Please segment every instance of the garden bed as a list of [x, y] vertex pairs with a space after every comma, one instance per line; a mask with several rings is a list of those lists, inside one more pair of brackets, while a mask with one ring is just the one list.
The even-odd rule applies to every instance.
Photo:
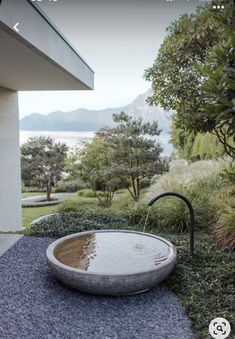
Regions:
[[162, 284], [146, 293], [131, 296], [121, 297], [110, 297], [96, 296], [79, 292], [61, 284], [51, 273], [47, 265], [45, 253], [48, 246], [54, 239], [50, 238], [28, 237], [24, 236], [10, 251], [0, 258], [1, 273], [0, 278], [1, 309], [0, 316], [0, 338], [28, 338], [32, 339], [51, 338], [69, 338], [92, 339], [116, 338], [123, 339], [130, 338], [141, 339], [150, 338], [161, 339], [165, 338], [172, 339], [193, 339], [189, 321], [176, 295]]
[[23, 208], [32, 207], [37, 207], [52, 206], [57, 205], [63, 202], [65, 200], [60, 197], [61, 198], [53, 198], [49, 201], [48, 201], [44, 198], [36, 196], [37, 197], [33, 197], [27, 198], [22, 200], [22, 206]]
[[[195, 250], [195, 255], [192, 259], [188, 254], [189, 246], [189, 238], [188, 234], [170, 234], [166, 232], [158, 233], [155, 228], [148, 232], [164, 237], [169, 240], [177, 247], [178, 257], [176, 268], [166, 281], [168, 287], [174, 291], [179, 297], [183, 306], [190, 318], [195, 334], [195, 338], [209, 338], [208, 329], [209, 324], [212, 319], [218, 317], [224, 317], [229, 321], [234, 329], [235, 321], [232, 299], [234, 299], [233, 273], [235, 268], [235, 253], [231, 251], [227, 251], [223, 250], [214, 242], [213, 238], [205, 233], [196, 233]], [[82, 211], [78, 213], [64, 213], [56, 214], [49, 218], [40, 220], [31, 227], [28, 232], [33, 235], [61, 237], [72, 233], [95, 229], [129, 229], [141, 231], [144, 226], [140, 225], [129, 224], [127, 218], [116, 215], [111, 215], [107, 213], [87, 212]]]

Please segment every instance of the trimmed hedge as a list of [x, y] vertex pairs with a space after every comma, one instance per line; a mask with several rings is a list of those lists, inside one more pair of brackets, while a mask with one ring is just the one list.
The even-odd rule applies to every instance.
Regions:
[[134, 229], [128, 223], [126, 218], [119, 216], [105, 213], [86, 211], [88, 212], [80, 211], [82, 212], [70, 213], [56, 213], [41, 219], [32, 223], [29, 231], [31, 235], [42, 236], [47, 236], [60, 237], [79, 232], [94, 230], [109, 229]]
[[49, 201], [40, 201], [36, 199], [34, 201], [33, 198], [29, 200], [22, 201], [22, 207], [25, 208], [34, 207], [32, 208], [41, 207], [57, 205], [63, 202], [65, 200], [63, 199], [56, 199]]
[[32, 193], [30, 192], [34, 193], [36, 192], [40, 193], [44, 193], [46, 192], [46, 188], [40, 188], [33, 186], [26, 186], [22, 185], [21, 189], [22, 193]]
[[67, 181], [59, 180], [56, 185], [53, 189], [53, 191], [57, 193], [58, 192], [77, 192], [79, 190], [84, 188], [85, 186], [86, 185], [82, 182], [78, 180], [73, 180]]

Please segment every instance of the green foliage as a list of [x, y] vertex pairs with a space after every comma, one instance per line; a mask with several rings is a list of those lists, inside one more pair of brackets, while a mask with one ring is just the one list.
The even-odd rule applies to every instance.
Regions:
[[[162, 149], [159, 143], [155, 139], [160, 133], [157, 122], [149, 123], [143, 123], [142, 119], [134, 119], [123, 112], [119, 114], [114, 114], [113, 119], [118, 124], [116, 128], [104, 132], [104, 136], [110, 148], [109, 159], [110, 157], [110, 165], [109, 173], [114, 177], [120, 178], [129, 191], [134, 200], [138, 202], [140, 195], [140, 181], [147, 177], [149, 178], [158, 173], [162, 173], [164, 166], [163, 162], [160, 158], [160, 156]], [[154, 138], [149, 138], [150, 135]], [[131, 188], [128, 187], [128, 182]]]
[[213, 203], [215, 208], [215, 212], [217, 220], [212, 230], [218, 243], [224, 248], [235, 249], [235, 185], [229, 186], [223, 189], [223, 190], [213, 197]]
[[208, 327], [211, 320], [219, 316], [226, 318], [231, 324], [233, 329], [235, 324], [234, 305], [232, 301], [234, 298], [234, 281], [233, 277], [235, 257], [234, 252], [221, 250], [213, 241], [212, 237], [205, 234], [197, 234], [195, 238], [195, 255], [192, 259], [188, 254], [188, 236], [184, 235], [160, 234], [172, 242], [177, 248], [177, 264], [173, 274], [169, 275], [166, 282], [170, 289], [174, 291], [178, 296], [192, 323], [192, 328], [195, 334], [194, 339], [202, 339], [209, 338]]
[[[184, 184], [179, 184], [177, 183], [173, 186], [171, 186], [171, 191], [179, 192], [186, 196], [191, 201], [195, 214], [195, 225], [197, 229], [208, 229], [211, 224], [212, 226], [215, 219], [215, 207], [211, 201], [211, 197], [221, 190], [223, 186], [222, 182], [220, 179], [219, 175], [212, 177], [199, 180], [192, 183]], [[188, 230], [189, 218], [189, 212], [187, 206], [179, 199], [175, 197], [164, 197], [154, 204], [150, 211], [147, 226], [147, 230], [153, 229], [175, 233], [180, 233]], [[126, 209], [125, 213], [130, 223], [139, 224], [144, 224], [147, 212], [147, 204], [136, 204]]]
[[[101, 206], [108, 207], [111, 205], [114, 196], [114, 192], [124, 186], [123, 182], [118, 177], [111, 174], [110, 171], [111, 163], [109, 155], [110, 153], [110, 146], [105, 139], [101, 135], [96, 135], [96, 136], [91, 143], [86, 143], [80, 153], [79, 174], [81, 179], [92, 189], [93, 193], [97, 198]], [[101, 191], [105, 194], [102, 195], [97, 191]]]
[[224, 150], [222, 144], [221, 144], [216, 136], [208, 132], [204, 134], [198, 133], [196, 134], [192, 147], [190, 158], [193, 160], [198, 159], [196, 160], [211, 159], [218, 158], [224, 154]]
[[56, 185], [53, 190], [55, 192], [76, 192], [79, 190], [83, 189], [85, 186], [85, 184], [80, 180], [61, 180], [57, 182]]
[[24, 233], [27, 234], [28, 232], [29, 227], [33, 220], [37, 218], [54, 212], [56, 208], [56, 206], [45, 206], [47, 207], [29, 208], [24, 208], [22, 209], [23, 223], [24, 228], [25, 226]]
[[[235, 27], [235, 10], [234, 6], [225, 6], [225, 10], [220, 13], [216, 18], [222, 29], [223, 40], [218, 44], [214, 45], [207, 53], [204, 64], [198, 64], [197, 68], [205, 79], [202, 88], [205, 93], [205, 100], [201, 108], [201, 114], [207, 118], [207, 122], [209, 119], [214, 122], [210, 130], [213, 130], [224, 147], [226, 153], [235, 159], [235, 37], [234, 33]], [[230, 136], [233, 140], [228, 140]]]
[[220, 245], [224, 248], [235, 249], [235, 208], [230, 207], [228, 207], [226, 211], [220, 215], [219, 219], [214, 229], [216, 239]]
[[[211, 233], [222, 247], [229, 248], [234, 248], [235, 240], [234, 218], [235, 204], [235, 191], [233, 179], [234, 163], [230, 158], [204, 161], [198, 161], [188, 165], [181, 161], [173, 161], [170, 165], [170, 171], [159, 179], [148, 191], [145, 197], [146, 203], [161, 191], [174, 191], [179, 192], [186, 196], [192, 203], [195, 213], [196, 225], [198, 229], [202, 229]], [[154, 229], [175, 232], [180, 232], [186, 230], [187, 223], [189, 219], [188, 211], [184, 205], [179, 200], [177, 204], [176, 198], [164, 198], [154, 204], [149, 216], [149, 220], [147, 230]], [[143, 223], [146, 204], [142, 210], [135, 209], [131, 211], [132, 220], [136, 223], [140, 222]], [[226, 176], [227, 172], [230, 175]], [[221, 177], [221, 170], [223, 174]]]
[[77, 181], [79, 176], [79, 158], [80, 148], [76, 147], [74, 148], [69, 150], [69, 153], [66, 159], [65, 160], [64, 169], [68, 176], [66, 179], [69, 181]]
[[186, 131], [177, 127], [176, 126], [175, 121], [173, 121], [171, 132], [171, 141], [176, 151], [177, 155], [181, 158], [186, 159], [191, 161], [209, 159], [213, 159], [222, 156], [224, 153], [224, 149], [222, 144], [221, 144], [216, 136], [208, 132], [204, 133], [205, 134]]
[[40, 188], [35, 186], [34, 187], [22, 185], [22, 187], [21, 192], [24, 193], [36, 193], [34, 192], [42, 193], [46, 191], [47, 190], [43, 187], [44, 188]]
[[150, 104], [160, 104], [164, 109], [168, 110], [172, 109], [177, 112], [176, 121], [179, 127], [183, 124], [183, 127], [191, 131], [197, 130], [203, 123], [198, 111], [203, 100], [203, 94], [201, 86], [201, 75], [195, 70], [194, 65], [197, 61], [203, 63], [206, 55], [206, 51], [220, 41], [220, 25], [215, 19], [214, 12], [211, 5], [198, 9], [195, 13], [189, 14], [184, 14], [167, 28], [167, 34], [165, 39], [159, 50], [157, 57], [152, 67], [145, 71], [145, 78], [152, 83], [153, 94], [148, 100]]
[[[186, 207], [183, 202], [176, 198], [166, 198], [158, 202], [155, 206], [151, 208], [148, 219], [147, 226], [147, 231], [154, 229], [159, 231], [163, 231], [175, 233], [181, 233], [187, 231], [189, 228], [189, 213]], [[203, 201], [197, 201], [195, 200], [193, 204], [195, 215], [195, 226], [198, 228], [204, 228], [204, 229], [208, 226], [209, 212], [207, 206], [203, 205]], [[128, 208], [125, 212], [130, 223], [140, 224], [144, 224], [147, 212], [147, 205], [141, 204], [140, 205]]]
[[[187, 208], [183, 202], [176, 198], [165, 198], [165, 201], [162, 200], [157, 208], [158, 218], [159, 222], [157, 227], [166, 230], [170, 232], [180, 233], [189, 230], [189, 212]], [[194, 199], [192, 202], [195, 214], [195, 228], [206, 228], [208, 224], [207, 225], [208, 219], [208, 213], [209, 215], [208, 207], [204, 205], [202, 199]]]
[[[177, 248], [177, 264], [175, 269], [166, 281], [167, 286], [177, 294], [191, 321], [195, 339], [209, 338], [208, 327], [211, 320], [219, 315], [229, 320], [233, 329], [235, 323], [233, 299], [234, 299], [234, 280], [233, 276], [235, 257], [234, 252], [228, 249], [234, 248], [234, 228], [235, 188], [226, 186], [220, 175], [221, 167], [225, 167], [225, 162], [213, 161], [197, 161], [189, 165], [180, 166], [178, 161], [173, 170], [173, 165], [170, 166], [170, 172], [157, 179], [154, 185], [165, 178], [167, 183], [159, 188], [167, 186], [184, 194], [191, 200], [195, 209], [198, 228], [210, 229], [210, 236], [197, 230], [195, 237], [195, 255], [192, 259], [189, 255], [189, 234], [168, 233], [172, 231], [177, 232], [187, 229], [188, 215], [183, 203], [177, 202], [177, 198], [163, 198], [155, 204], [150, 213], [147, 232], [159, 235], [171, 241]], [[121, 211], [119, 207], [116, 212], [110, 209], [96, 209], [92, 204], [95, 199], [87, 198], [89, 202], [89, 209], [82, 206], [79, 201], [70, 201], [67, 206], [71, 211], [74, 205], [75, 213], [60, 213], [46, 220], [42, 220], [30, 228], [30, 234], [34, 235], [59, 237], [76, 232], [99, 229], [125, 229], [142, 230], [147, 211], [146, 204], [132, 203], [132, 207]], [[41, 215], [48, 209], [46, 213], [50, 213], [52, 208], [44, 207], [39, 214], [38, 209], [24, 209], [22, 213], [29, 212], [25, 217], [24, 225], [28, 223], [29, 217], [32, 218], [32, 213], [37, 213], [34, 217]], [[123, 209], [128, 204], [125, 196], [121, 201]], [[123, 191], [118, 191], [115, 196], [123, 196]], [[227, 250], [222, 250], [220, 246], [225, 246]], [[219, 246], [215, 243], [214, 238], [218, 241]], [[168, 182], [169, 177], [173, 180]], [[226, 180], [226, 185], [230, 184]], [[163, 234], [161, 228], [165, 230]]]
[[183, 159], [191, 160], [192, 156], [192, 151], [194, 143], [195, 137], [195, 133], [193, 132], [185, 131], [187, 130], [177, 127], [176, 124], [175, 119], [173, 119], [171, 130], [171, 142], [174, 147], [176, 151], [178, 156]]
[[[150, 184], [149, 181], [154, 174], [163, 172], [167, 167], [167, 163], [160, 159], [160, 154], [162, 150], [158, 142], [149, 136], [155, 137], [160, 134], [157, 122], [151, 123], [143, 123], [141, 119], [135, 120], [123, 112], [112, 116], [118, 127], [111, 129], [105, 129], [98, 132], [91, 143], [86, 143], [84, 148], [80, 152], [80, 159], [78, 167], [80, 177], [92, 190], [102, 206], [109, 207], [116, 191], [122, 188], [127, 188], [135, 201], [139, 200], [141, 188]], [[104, 194], [97, 192], [101, 190]]]
[[97, 200], [96, 198], [88, 197], [90, 198], [84, 197], [76, 197], [78, 198], [73, 198], [66, 200], [60, 204], [56, 210], [56, 211], [61, 212], [77, 212], [87, 210], [91, 210], [99, 208], [103, 209], [103, 207], [99, 205], [98, 206]]
[[47, 200], [50, 201], [51, 188], [56, 180], [60, 179], [68, 149], [66, 145], [62, 143], [57, 143], [50, 137], [34, 137], [36, 138], [31, 138], [25, 143], [21, 147], [21, 159], [22, 179], [25, 185], [32, 186], [36, 186], [41, 188], [46, 186], [47, 194]]
[[229, 168], [224, 169], [220, 174], [224, 182], [225, 183], [229, 185], [235, 185], [235, 168], [234, 164], [232, 164], [234, 165]]
[[140, 189], [146, 188], [151, 186], [151, 179], [146, 177], [147, 178], [143, 178], [140, 182]]
[[[182, 139], [186, 147], [187, 135], [194, 138], [197, 132], [203, 133], [207, 132], [214, 133], [228, 155], [234, 157], [235, 148], [234, 141], [235, 130], [234, 107], [235, 100], [234, 73], [235, 64], [234, 59], [234, 5], [232, 1], [225, 1], [225, 11], [213, 11], [213, 4], [199, 8], [194, 14], [184, 14], [167, 29], [167, 35], [159, 51], [156, 59], [152, 67], [146, 70], [144, 78], [152, 82], [153, 95], [148, 100], [150, 104], [159, 104], [166, 110], [173, 109], [176, 113], [174, 120], [176, 129], [180, 130], [180, 136], [173, 135], [173, 139], [181, 145]], [[185, 154], [192, 145], [191, 141], [185, 150]]]
[[77, 193], [78, 196], [83, 197], [90, 198], [94, 198], [96, 196], [94, 192], [90, 189], [81, 189], [83, 190], [79, 190]]
[[39, 220], [31, 225], [30, 230], [31, 235], [42, 236], [51, 236], [60, 237], [79, 232], [94, 230], [111, 229], [132, 229], [132, 227], [128, 225], [126, 219], [123, 217], [103, 212], [97, 211], [86, 211], [82, 210], [84, 211], [73, 213], [56, 213], [53, 215], [44, 219]]
[[58, 206], [57, 211], [58, 212], [76, 212], [80, 209], [84, 207], [82, 206], [81, 208], [81, 203], [80, 205], [78, 201], [70, 200], [66, 200], [68, 201], [65, 201], [61, 204]]

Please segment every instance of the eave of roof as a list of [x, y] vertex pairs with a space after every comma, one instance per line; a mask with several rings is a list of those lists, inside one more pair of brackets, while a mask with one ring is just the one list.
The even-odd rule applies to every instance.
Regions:
[[[42, 10], [34, 3], [28, 0], [2, 0], [0, 3], [0, 44], [4, 47], [0, 49], [0, 86], [18, 90], [49, 90], [66, 89], [70, 90], [83, 89], [93, 89], [94, 85], [94, 73], [90, 66], [83, 59], [76, 50], [59, 31]], [[16, 32], [13, 28], [16, 22], [19, 22], [19, 32]]]

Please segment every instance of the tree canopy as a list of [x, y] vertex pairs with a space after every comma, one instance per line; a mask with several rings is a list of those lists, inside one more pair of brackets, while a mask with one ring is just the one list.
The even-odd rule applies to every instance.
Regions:
[[209, 50], [206, 56], [204, 64], [198, 64], [196, 67], [203, 77], [204, 81], [202, 88], [205, 94], [205, 100], [201, 107], [200, 115], [205, 117], [207, 121], [211, 121], [211, 125], [207, 130], [215, 134], [223, 145], [226, 153], [235, 158], [235, 33], [235, 8], [233, 7], [230, 13], [228, 9], [221, 15], [216, 18], [223, 30], [223, 41], [219, 44], [217, 44], [210, 49]]
[[62, 143], [56, 142], [50, 137], [35, 137], [30, 139], [21, 146], [21, 157], [22, 179], [26, 185], [42, 187], [46, 187], [47, 193], [47, 200], [50, 200], [51, 188], [55, 181], [59, 179], [64, 166], [64, 162], [67, 154], [68, 149], [66, 145]]
[[[86, 143], [84, 148], [80, 152], [80, 162], [79, 166], [81, 179], [91, 187], [102, 205], [106, 206], [110, 206], [115, 191], [122, 188], [127, 188], [135, 201], [139, 201], [141, 180], [146, 177], [150, 178], [157, 173], [162, 173], [166, 168], [165, 162], [160, 157], [162, 149], [156, 138], [160, 133], [157, 122], [149, 123], [143, 123], [142, 119], [134, 119], [123, 112], [113, 115], [113, 119], [117, 124], [117, 128], [99, 130], [91, 143]], [[100, 195], [98, 191], [102, 191], [104, 196]]]
[[162, 150], [162, 148], [157, 140], [157, 136], [161, 133], [157, 122], [151, 122], [143, 123], [142, 119], [134, 119], [123, 112], [113, 115], [113, 119], [117, 123], [117, 127], [109, 130], [105, 137], [110, 148], [109, 156], [111, 164], [109, 172], [113, 176], [125, 181], [129, 180], [130, 184], [129, 191], [134, 200], [138, 202], [140, 195], [140, 182], [143, 178], [150, 177], [150, 178], [154, 175], [161, 172], [165, 169], [164, 163], [160, 157]]
[[234, 33], [234, 6], [231, 1], [226, 1], [226, 9], [220, 12], [213, 10], [213, 4], [198, 8], [195, 13], [182, 15], [177, 21], [173, 22], [167, 30], [167, 35], [159, 51], [153, 66], [145, 71], [145, 79], [151, 81], [152, 85], [153, 94], [148, 100], [150, 104], [160, 104], [164, 109], [168, 110], [173, 109], [176, 113], [174, 120], [176, 128], [186, 131], [195, 133], [200, 132], [206, 132], [215, 133], [221, 142], [227, 143], [228, 139], [224, 140], [224, 135], [218, 135], [218, 130], [222, 128], [222, 132], [228, 137], [234, 134], [234, 49]]
[[[78, 165], [79, 177], [92, 189], [100, 204], [105, 207], [110, 207], [115, 191], [119, 189], [124, 187], [124, 182], [110, 173], [111, 162], [109, 156], [110, 148], [105, 138], [98, 134], [97, 134], [93, 140], [84, 144], [84, 148], [81, 149], [79, 153], [79, 163]], [[103, 194], [99, 194], [101, 190]]]

